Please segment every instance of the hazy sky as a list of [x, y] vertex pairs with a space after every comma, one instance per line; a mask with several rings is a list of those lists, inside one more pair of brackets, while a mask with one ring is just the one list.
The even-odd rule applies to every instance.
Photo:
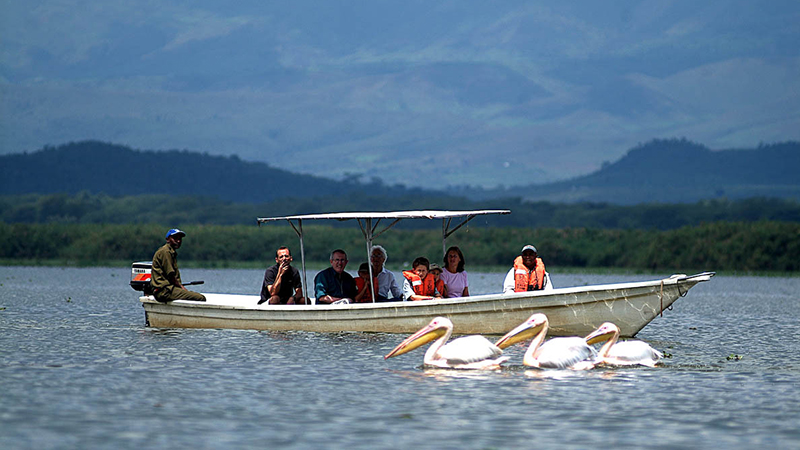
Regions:
[[431, 186], [450, 184], [512, 185], [559, 179], [587, 173], [621, 157], [631, 147], [654, 138], [684, 137], [714, 149], [753, 147], [759, 144], [800, 139], [800, 1], [595, 1], [448, 1], [190, 1], [0, 0], [0, 153], [15, 153], [87, 138], [145, 149], [186, 149], [217, 154], [233, 154], [292, 170], [335, 177], [358, 172], [394, 183]]

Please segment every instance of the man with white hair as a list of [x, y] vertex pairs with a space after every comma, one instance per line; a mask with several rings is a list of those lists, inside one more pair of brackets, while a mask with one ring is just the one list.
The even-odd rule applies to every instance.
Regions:
[[[378, 293], [375, 302], [398, 301], [402, 301], [403, 297], [401, 289], [397, 283], [393, 273], [385, 268], [385, 264], [388, 258], [386, 250], [381, 245], [373, 245], [370, 254], [370, 260], [372, 268], [373, 276], [377, 278], [378, 286]], [[392, 298], [388, 297], [391, 292]]]

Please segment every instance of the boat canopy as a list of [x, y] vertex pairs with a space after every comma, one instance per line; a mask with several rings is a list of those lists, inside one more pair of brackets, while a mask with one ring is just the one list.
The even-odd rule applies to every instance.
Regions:
[[[357, 220], [365, 239], [367, 256], [369, 262], [373, 239], [391, 228], [403, 219], [442, 219], [442, 243], [443, 255], [446, 250], [446, 240], [450, 235], [477, 216], [493, 214], [510, 214], [511, 210], [482, 210], [460, 211], [424, 210], [417, 210], [413, 211], [371, 212], [348, 212], [313, 214], [262, 218], [257, 218], [258, 226], [267, 222], [288, 221], [299, 237], [303, 275], [302, 279], [304, 295], [310, 299], [307, 287], [302, 224], [304, 220], [335, 220], [340, 221]], [[391, 221], [378, 231], [379, 224], [384, 220]], [[452, 225], [452, 219], [462, 219], [457, 223]], [[372, 278], [372, 267], [369, 263], [370, 278]], [[373, 303], [375, 301], [374, 290], [371, 290]]]
[[314, 214], [287, 216], [282, 217], [260, 218], [257, 219], [259, 224], [272, 221], [291, 220], [308, 220], [329, 219], [343, 221], [355, 219], [405, 219], [409, 218], [414, 219], [448, 219], [462, 217], [472, 217], [480, 215], [497, 214], [510, 214], [511, 210], [485, 210], [463, 211], [421, 210], [415, 211], [370, 212], [351, 212], [329, 213]]

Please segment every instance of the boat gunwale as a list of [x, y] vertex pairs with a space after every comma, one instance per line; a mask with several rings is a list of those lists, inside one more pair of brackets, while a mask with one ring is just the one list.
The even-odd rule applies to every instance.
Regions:
[[[187, 300], [177, 300], [167, 303], [160, 303], [151, 296], [143, 296], [139, 298], [142, 303], [150, 303], [180, 306], [190, 308], [217, 309], [229, 309], [245, 311], [314, 311], [319, 312], [394, 309], [398, 308], [412, 310], [416, 308], [430, 309], [455, 305], [480, 304], [485, 303], [489, 304], [502, 300], [532, 300], [544, 297], [553, 297], [553, 302], [563, 306], [563, 303], [557, 299], [566, 295], [596, 292], [612, 292], [623, 290], [650, 288], [662, 285], [666, 288], [670, 288], [684, 284], [691, 284], [690, 288], [699, 282], [709, 280], [715, 273], [705, 272], [690, 276], [674, 275], [665, 279], [634, 282], [629, 282], [557, 288], [550, 290], [484, 294], [467, 297], [462, 297], [435, 299], [420, 301], [401, 301], [370, 303], [355, 303], [339, 305], [320, 304], [302, 305], [271, 305], [267, 304], [241, 305], [220, 304], [212, 302], [198, 302]], [[206, 295], [215, 295], [257, 299], [259, 295], [251, 294], [222, 294], [206, 293]], [[545, 307], [552, 306], [543, 302], [539, 306]], [[592, 302], [597, 300], [588, 298], [586, 302]]]

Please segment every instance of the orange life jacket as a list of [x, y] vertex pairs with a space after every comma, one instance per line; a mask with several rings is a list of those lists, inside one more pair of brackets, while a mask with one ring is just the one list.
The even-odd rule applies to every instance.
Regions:
[[528, 286], [532, 286], [532, 290], [539, 290], [543, 288], [545, 280], [545, 266], [541, 258], [536, 257], [536, 264], [534, 269], [530, 271], [528, 269], [524, 264], [521, 256], [518, 256], [514, 261], [514, 268], [515, 292], [520, 292], [529, 291]]
[[434, 274], [429, 273], [423, 281], [414, 271], [403, 271], [403, 275], [409, 282], [416, 295], [430, 296], [434, 296], [437, 291], [439, 296], [443, 295], [444, 284], [443, 280], [434, 281]]
[[[365, 281], [361, 276], [355, 278], [356, 288], [359, 293], [364, 287]], [[374, 295], [377, 300], [379, 290], [377, 277], [373, 277], [372, 285], [373, 287]], [[361, 302], [372, 302], [372, 297], [368, 295]]]

